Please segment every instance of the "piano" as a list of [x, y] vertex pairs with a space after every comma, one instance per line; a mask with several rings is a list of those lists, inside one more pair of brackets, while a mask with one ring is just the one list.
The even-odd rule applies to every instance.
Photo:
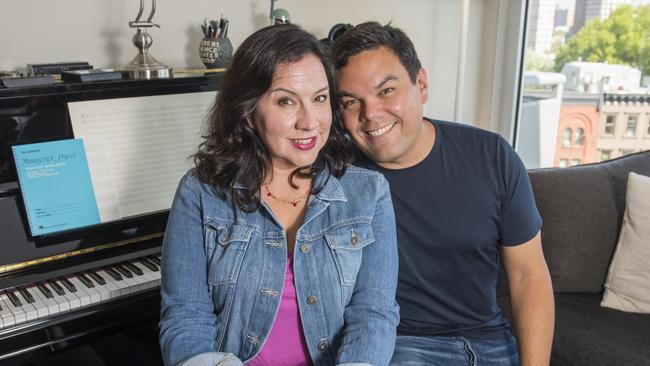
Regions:
[[70, 103], [90, 101], [108, 102], [143, 97], [194, 95], [189, 93], [215, 92], [219, 88], [220, 74], [208, 74], [155, 80], [122, 80], [92, 83], [57, 83], [51, 85], [0, 89], [0, 365], [162, 365], [158, 343], [160, 268], [160, 249], [169, 208], [121, 218], [48, 235], [33, 235], [12, 152], [12, 146], [23, 144], [76, 138], [69, 107]]

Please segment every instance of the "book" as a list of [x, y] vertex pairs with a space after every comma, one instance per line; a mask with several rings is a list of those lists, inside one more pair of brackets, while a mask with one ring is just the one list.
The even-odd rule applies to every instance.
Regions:
[[39, 236], [101, 223], [83, 142], [80, 138], [47, 142], [12, 146], [19, 183], [32, 236]]
[[81, 70], [65, 71], [61, 73], [61, 77], [64, 82], [92, 82], [114, 80], [118, 80], [122, 79], [122, 73], [119, 71], [115, 71], [111, 69], [94, 69], [90, 70]]
[[40, 75], [42, 76], [19, 77], [0, 77], [0, 87], [12, 88], [13, 87], [21, 87], [43, 85], [49, 85], [54, 84], [54, 78], [50, 75]]
[[43, 64], [27, 64], [27, 72], [31, 75], [38, 75], [59, 74], [63, 72], [63, 71], [76, 70], [93, 69], [93, 66], [87, 62], [79, 61], [74, 62], [47, 63]]

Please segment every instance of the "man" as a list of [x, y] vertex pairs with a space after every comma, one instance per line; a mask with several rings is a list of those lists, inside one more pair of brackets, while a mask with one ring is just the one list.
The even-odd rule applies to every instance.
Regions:
[[[423, 118], [423, 105], [427, 99], [427, 78], [410, 40], [402, 31], [391, 26], [372, 22], [359, 25], [343, 34], [332, 47], [340, 93], [343, 119], [352, 139], [368, 159], [361, 157], [359, 163], [383, 173], [390, 182], [398, 229], [399, 273], [397, 300], [401, 308], [401, 320], [392, 365], [506, 365], [511, 364], [540, 365], [549, 363], [554, 321], [554, 304], [550, 278], [541, 248], [540, 230], [541, 224], [525, 167], [509, 144], [496, 134], [469, 126]], [[508, 275], [515, 340], [496, 302], [496, 286], [501, 261]]]

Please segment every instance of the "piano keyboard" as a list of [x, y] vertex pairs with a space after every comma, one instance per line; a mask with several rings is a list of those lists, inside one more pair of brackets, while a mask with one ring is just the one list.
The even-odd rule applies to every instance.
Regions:
[[99, 268], [55, 278], [25, 286], [21, 286], [0, 291], [0, 330], [36, 320], [48, 319], [64, 313], [88, 307], [152, 288], [160, 286], [160, 256], [152, 255]]

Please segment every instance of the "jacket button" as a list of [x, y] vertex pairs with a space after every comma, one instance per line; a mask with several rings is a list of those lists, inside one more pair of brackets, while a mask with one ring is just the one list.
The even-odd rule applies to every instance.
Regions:
[[327, 347], [327, 342], [325, 341], [320, 341], [318, 345], [318, 350], [322, 352], [326, 351]]
[[316, 304], [319, 300], [317, 296], [309, 296], [307, 299], [308, 304], [312, 305]]
[[356, 234], [353, 233], [351, 238], [351, 242], [353, 245], [357, 245], [359, 243], [359, 239]]
[[309, 245], [305, 244], [301, 244], [303, 245], [300, 245], [300, 251], [303, 253], [308, 253], [310, 249]]

